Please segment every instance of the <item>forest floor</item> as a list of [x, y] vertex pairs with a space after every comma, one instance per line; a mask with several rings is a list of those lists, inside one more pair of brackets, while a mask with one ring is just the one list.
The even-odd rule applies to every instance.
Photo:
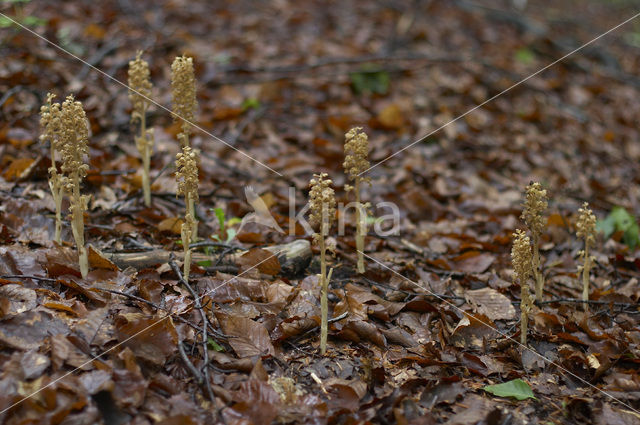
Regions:
[[[527, 2], [521, 11], [510, 1], [290, 1], [254, 2], [165, 1], [0, 2], [0, 10], [69, 53], [4, 19], [0, 33], [0, 422], [8, 424], [267, 424], [271, 423], [526, 424], [640, 424], [640, 258], [636, 228], [596, 238], [589, 305], [582, 309], [579, 253], [583, 246], [575, 227], [578, 209], [587, 201], [600, 221], [618, 207], [640, 216], [640, 74], [640, 19], [635, 19], [527, 80], [529, 76], [639, 12], [637, 1], [568, 0]], [[148, 117], [156, 142], [152, 159], [153, 205], [145, 207], [140, 196], [141, 168], [127, 87], [127, 66], [139, 49], [150, 65], [154, 100], [171, 109], [170, 64], [177, 55], [194, 57], [199, 108], [192, 145], [200, 151], [199, 234], [204, 241], [222, 240], [219, 246], [198, 249], [213, 259], [193, 265], [189, 291], [166, 259], [128, 268], [103, 256], [163, 249], [181, 254], [179, 222], [185, 211], [173, 176], [179, 126], [165, 109], [152, 106]], [[398, 207], [396, 232], [383, 232], [393, 221], [372, 224], [365, 246], [366, 273], [357, 275], [353, 220], [345, 213], [346, 230], [333, 229], [329, 304], [330, 330], [326, 356], [319, 351], [320, 296], [318, 248], [309, 266], [293, 272], [263, 261], [265, 250], [255, 249], [240, 257], [235, 251], [312, 239], [300, 224], [290, 221], [306, 204], [312, 173], [328, 172], [340, 203], [349, 203], [342, 166], [344, 135], [352, 126], [362, 126], [370, 137], [371, 184], [362, 193], [378, 218]], [[84, 105], [90, 124], [89, 170], [82, 192], [92, 196], [85, 216], [86, 242], [94, 248], [89, 276], [81, 279], [71, 229], [65, 220], [61, 246], [53, 242], [55, 206], [48, 187], [49, 147], [40, 142], [39, 111], [49, 91], [63, 99], [72, 92]], [[524, 190], [531, 181], [540, 181], [550, 197], [540, 248], [546, 284], [543, 301], [531, 311], [527, 346], [520, 345], [520, 285], [514, 277], [510, 254], [513, 232], [520, 227]], [[251, 224], [239, 229], [239, 219], [254, 211], [244, 195], [249, 185], [260, 196], [284, 232]], [[484, 387], [522, 379], [535, 398], [500, 397]], [[451, 122], [490, 98], [487, 104]], [[204, 327], [208, 335], [205, 352], [202, 340]]]

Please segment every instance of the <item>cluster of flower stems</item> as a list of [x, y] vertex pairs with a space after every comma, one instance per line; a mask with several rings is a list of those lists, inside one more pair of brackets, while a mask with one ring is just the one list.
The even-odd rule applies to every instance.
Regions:
[[[314, 240], [320, 251], [321, 319], [321, 329], [320, 350], [322, 355], [326, 353], [328, 330], [328, 286], [333, 269], [327, 270], [326, 252], [327, 248], [326, 239], [335, 220], [336, 208], [335, 191], [331, 188], [332, 182], [326, 173], [314, 174], [310, 182], [310, 225], [315, 229]], [[369, 151], [368, 137], [359, 126], [346, 133], [344, 146], [345, 158], [343, 165], [346, 174], [353, 185], [345, 185], [345, 191], [355, 193], [356, 209], [356, 231], [357, 269], [358, 273], [365, 273], [363, 252], [364, 248], [365, 236], [367, 232], [366, 217], [370, 203], [361, 203], [361, 187], [363, 183], [370, 182], [368, 178], [361, 176], [369, 167], [368, 155]]]
[[[77, 246], [81, 276], [86, 277], [89, 269], [88, 256], [84, 241], [84, 213], [88, 207], [89, 196], [80, 194], [81, 185], [89, 166], [83, 161], [88, 152], [89, 124], [81, 102], [75, 100], [70, 94], [62, 104], [54, 103], [55, 95], [48, 94], [46, 104], [41, 107], [40, 115], [41, 133], [40, 139], [50, 145], [51, 165], [49, 172], [49, 184], [55, 206], [55, 241], [61, 244], [62, 214], [62, 204], [65, 193], [69, 197], [72, 233]], [[178, 187], [177, 195], [184, 195], [186, 210], [181, 232], [185, 255], [184, 278], [188, 279], [191, 253], [189, 247], [197, 238], [197, 223], [194, 204], [198, 202], [197, 184], [198, 180], [197, 158], [199, 153], [188, 145], [197, 106], [193, 62], [192, 57], [176, 57], [171, 67], [171, 86], [173, 98], [173, 118], [181, 123], [181, 131], [178, 136], [182, 149], [176, 159]], [[152, 86], [148, 64], [142, 57], [139, 51], [135, 59], [129, 62], [129, 95], [132, 105], [131, 121], [139, 124], [140, 134], [135, 136], [135, 143], [142, 159], [142, 185], [144, 202], [147, 207], [151, 205], [150, 165], [154, 142], [153, 129], [147, 128], [146, 113], [152, 103]], [[61, 157], [61, 165], [59, 171], [56, 162], [57, 155]]]
[[[543, 189], [540, 183], [532, 182], [526, 189], [526, 196], [521, 217], [527, 227], [529, 235], [523, 230], [517, 229], [513, 235], [513, 244], [511, 255], [514, 272], [514, 278], [519, 281], [521, 288], [521, 343], [526, 346], [529, 316], [534, 304], [534, 299], [531, 294], [529, 282], [532, 278], [535, 286], [535, 301], [542, 302], [545, 282], [539, 247], [547, 222], [544, 213], [548, 205], [547, 191]], [[578, 275], [582, 275], [583, 290], [582, 295], [583, 305], [586, 310], [589, 296], [590, 271], [595, 260], [590, 254], [590, 249], [595, 245], [596, 229], [596, 218], [586, 202], [578, 211], [578, 219], [576, 223], [576, 234], [584, 243], [584, 249], [578, 252], [583, 263], [578, 267]]]

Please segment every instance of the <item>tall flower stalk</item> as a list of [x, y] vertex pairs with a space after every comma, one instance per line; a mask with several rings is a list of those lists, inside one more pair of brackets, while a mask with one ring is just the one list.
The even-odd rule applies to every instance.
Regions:
[[151, 204], [150, 175], [150, 160], [153, 150], [154, 140], [153, 129], [147, 129], [146, 124], [146, 113], [150, 105], [152, 85], [149, 77], [150, 75], [148, 63], [141, 58], [142, 52], [138, 51], [135, 61], [130, 61], [128, 73], [130, 90], [128, 95], [133, 107], [131, 121], [140, 123], [140, 135], [135, 137], [135, 142], [143, 163], [142, 183], [144, 202], [148, 208]]
[[532, 271], [535, 281], [535, 293], [537, 301], [542, 301], [545, 279], [541, 267], [541, 263], [539, 250], [540, 240], [546, 226], [546, 219], [543, 214], [548, 205], [547, 191], [543, 189], [539, 182], [532, 183], [526, 187], [526, 199], [524, 205], [524, 210], [521, 217], [525, 222], [531, 234], [533, 248]]
[[177, 154], [176, 161], [177, 172], [176, 177], [178, 181], [178, 195], [183, 195], [186, 207], [185, 220], [181, 228], [181, 234], [184, 253], [184, 279], [188, 282], [191, 260], [191, 253], [190, 244], [196, 239], [197, 229], [197, 221], [195, 217], [195, 205], [198, 201], [198, 177], [197, 154], [190, 146], [184, 146], [181, 152]]
[[515, 277], [519, 281], [521, 288], [521, 301], [520, 305], [521, 313], [521, 344], [527, 345], [527, 338], [529, 314], [533, 305], [533, 301], [531, 295], [528, 280], [532, 273], [532, 258], [530, 242], [530, 238], [522, 230], [518, 229], [513, 235], [514, 240], [511, 255]]
[[578, 211], [579, 217], [576, 225], [577, 231], [577, 236], [584, 240], [584, 249], [579, 252], [579, 256], [583, 260], [583, 264], [578, 268], [578, 272], [582, 274], [583, 289], [582, 296], [582, 300], [586, 302], [582, 305], [586, 311], [588, 306], [586, 301], [590, 300], [589, 299], [590, 271], [595, 259], [590, 253], [590, 249], [595, 245], [596, 229], [596, 218], [592, 211], [589, 207], [586, 201]]
[[345, 191], [354, 191], [356, 202], [356, 238], [357, 260], [357, 269], [358, 273], [364, 273], [365, 271], [363, 254], [367, 227], [366, 223], [367, 209], [370, 205], [369, 203], [362, 204], [360, 195], [361, 183], [371, 181], [368, 177], [360, 176], [371, 166], [368, 160], [369, 146], [367, 134], [363, 132], [361, 127], [354, 127], [345, 136], [345, 143], [344, 147], [345, 155], [345, 160], [343, 166], [348, 177], [353, 182], [353, 186], [349, 185], [345, 185]]
[[334, 191], [330, 186], [332, 183], [325, 172], [320, 174], [315, 174], [313, 179], [310, 180], [310, 211], [311, 211], [309, 223], [317, 231], [314, 235], [314, 242], [319, 245], [321, 260], [321, 271], [320, 275], [321, 293], [321, 340], [320, 344], [321, 354], [325, 354], [328, 334], [328, 285], [332, 272], [332, 268], [327, 275], [326, 258], [326, 248], [325, 239], [329, 234], [330, 229], [335, 219], [336, 204]]
[[62, 161], [61, 171], [66, 174], [65, 189], [70, 199], [71, 225], [78, 252], [80, 270], [83, 277], [88, 275], [88, 258], [84, 240], [84, 213], [88, 207], [89, 196], [80, 194], [81, 183], [88, 171], [89, 166], [84, 163], [84, 156], [88, 154], [88, 122], [81, 102], [76, 101], [71, 94], [63, 103], [60, 114], [61, 129], [60, 134], [60, 146], [62, 154]]
[[177, 135], [182, 146], [190, 146], [189, 139], [192, 129], [191, 122], [194, 122], [197, 107], [196, 92], [196, 87], [193, 63], [192, 57], [180, 56], [182, 57], [176, 57], [171, 66], [171, 83], [173, 102], [174, 121], [181, 121], [181, 133]]
[[56, 163], [56, 151], [60, 151], [61, 147], [61, 142], [60, 138], [62, 131], [60, 104], [52, 102], [56, 96], [48, 92], [47, 97], [47, 104], [42, 106], [40, 112], [40, 123], [42, 130], [40, 140], [44, 142], [49, 142], [50, 146], [50, 151], [51, 165], [48, 170], [49, 176], [49, 185], [55, 205], [55, 234], [54, 239], [59, 245], [61, 242], [62, 212], [62, 202], [64, 195], [66, 180], [63, 174], [58, 173]]

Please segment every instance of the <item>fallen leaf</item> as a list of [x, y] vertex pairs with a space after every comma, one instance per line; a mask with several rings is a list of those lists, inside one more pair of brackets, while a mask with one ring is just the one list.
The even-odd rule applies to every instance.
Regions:
[[460, 255], [453, 259], [455, 265], [455, 269], [468, 273], [482, 273], [488, 269], [494, 261], [495, 259], [494, 255], [477, 251], [468, 251], [461, 255]]
[[37, 296], [35, 291], [18, 284], [9, 284], [7, 285], [0, 286], [0, 300], [4, 300], [8, 301], [8, 304], [3, 304], [3, 307], [0, 311], [0, 317], [19, 314], [31, 310], [37, 306]]
[[217, 316], [224, 333], [230, 336], [229, 343], [239, 357], [275, 355], [275, 350], [273, 346], [268, 332], [264, 325], [248, 318], [242, 317], [236, 317], [219, 313]]
[[482, 288], [482, 289], [466, 291], [464, 295], [468, 302], [476, 306], [477, 312], [486, 316], [493, 321], [498, 320], [506, 320], [514, 318], [517, 315], [515, 309], [508, 298], [492, 288]]
[[181, 229], [183, 222], [182, 218], [176, 217], [172, 217], [162, 220], [157, 226], [159, 231], [163, 232], [167, 232], [171, 233], [175, 235], [181, 235]]
[[524, 400], [528, 398], [535, 398], [530, 386], [526, 382], [521, 379], [515, 379], [504, 383], [493, 385], [488, 385], [483, 388], [483, 390], [497, 396], [504, 397], [512, 397], [518, 400]]
[[135, 313], [128, 313], [117, 316], [115, 320], [115, 324], [118, 338], [122, 343], [133, 351], [135, 355], [162, 366], [168, 357], [177, 351], [178, 335], [171, 319], [163, 317], [147, 317], [141, 314]]
[[266, 274], [273, 276], [279, 273], [281, 269], [279, 260], [276, 255], [262, 248], [252, 248], [241, 256], [239, 258], [237, 262], [242, 266], [242, 270], [246, 270], [257, 267], [260, 272]]

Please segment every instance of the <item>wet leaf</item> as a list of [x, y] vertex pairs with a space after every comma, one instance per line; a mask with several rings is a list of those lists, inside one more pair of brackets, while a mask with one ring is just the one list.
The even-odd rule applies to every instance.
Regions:
[[177, 350], [177, 346], [178, 338], [176, 330], [171, 319], [164, 316], [156, 317], [145, 317], [144, 315], [135, 313], [120, 314], [115, 320], [115, 324], [118, 338], [122, 343], [133, 351], [135, 355], [158, 365], [164, 364], [168, 356], [173, 355]]

